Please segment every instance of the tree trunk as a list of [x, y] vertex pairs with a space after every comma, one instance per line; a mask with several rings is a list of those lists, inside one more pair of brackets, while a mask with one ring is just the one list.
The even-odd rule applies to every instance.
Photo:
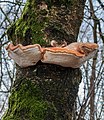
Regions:
[[[79, 85], [81, 81], [81, 73], [79, 69], [75, 69], [62, 67], [57, 65], [47, 64], [42, 63], [39, 61], [36, 65], [31, 67], [25, 68], [20, 68], [19, 66], [15, 67], [17, 68], [16, 77], [9, 101], [9, 107], [3, 118], [3, 120], [72, 120], [72, 114], [73, 106], [77, 96]], [[50, 46], [50, 42], [51, 40], [55, 40], [59, 43], [57, 44], [62, 44], [63, 40], [69, 43], [77, 41], [78, 34], [79, 30], [83, 17], [83, 13], [85, 4], [85, 0], [52, 0], [54, 1], [49, 0], [45, 0], [45, 2], [42, 1], [44, 0], [27, 0], [27, 1], [22, 14], [20, 18], [12, 25], [10, 27], [7, 32], [8, 36], [9, 39], [13, 41], [14, 45], [20, 43], [24, 45], [39, 43], [42, 46]]]

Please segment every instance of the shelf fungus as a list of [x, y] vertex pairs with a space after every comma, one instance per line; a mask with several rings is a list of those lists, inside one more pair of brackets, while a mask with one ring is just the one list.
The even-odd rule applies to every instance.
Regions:
[[42, 50], [40, 45], [38, 44], [24, 46], [20, 44], [19, 44], [16, 46], [12, 45], [14, 44], [9, 44], [6, 49], [8, 52], [9, 57], [13, 59], [20, 67], [26, 67], [35, 65], [42, 57]]
[[74, 42], [76, 43], [72, 43], [63, 48], [57, 47], [45, 48], [44, 53], [44, 55], [42, 61], [43, 63], [47, 63], [60, 65], [64, 67], [68, 67], [77, 68], [84, 64], [84, 62], [93, 57], [95, 56], [93, 55], [95, 55], [97, 51], [98, 45], [94, 43], [82, 43]]
[[98, 45], [94, 43], [85, 43], [75, 42], [63, 47], [49, 47], [43, 48], [38, 44], [31, 45], [25, 46], [21, 46], [23, 45], [19, 44], [16, 46], [12, 45], [14, 44], [9, 44], [7, 48], [9, 55], [18, 65], [22, 67], [26, 67], [34, 65], [40, 60], [44, 63], [54, 64], [63, 66], [64, 67], [68, 67], [77, 68], [84, 64], [84, 62], [91, 58], [95, 55], [97, 51]]

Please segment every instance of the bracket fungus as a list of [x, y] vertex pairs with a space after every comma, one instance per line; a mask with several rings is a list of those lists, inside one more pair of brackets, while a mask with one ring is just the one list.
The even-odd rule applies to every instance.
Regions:
[[46, 48], [44, 51], [44, 54], [42, 62], [45, 63], [55, 64], [60, 65], [64, 67], [68, 67], [77, 68], [84, 64], [84, 62], [93, 57], [95, 56], [93, 55], [95, 55], [97, 51], [98, 45], [94, 43], [82, 43], [74, 42], [76, 43], [72, 43], [63, 48], [57, 47]]
[[6, 49], [8, 51], [9, 57], [13, 59], [20, 67], [26, 67], [34, 65], [42, 58], [42, 50], [40, 45], [38, 44], [24, 46], [20, 44], [19, 44], [16, 46], [12, 45], [14, 44], [9, 44]]
[[44, 63], [48, 63], [53, 64], [60, 65], [64, 67], [68, 67], [77, 68], [84, 64], [84, 62], [91, 58], [96, 54], [98, 46], [96, 43], [85, 43], [75, 42], [63, 47], [49, 47], [43, 48], [38, 44], [23, 46], [20, 44], [19, 44], [16, 46], [12, 45], [14, 44], [9, 44], [7, 48], [9, 55], [18, 65], [22, 67], [26, 67], [34, 65], [40, 60]]

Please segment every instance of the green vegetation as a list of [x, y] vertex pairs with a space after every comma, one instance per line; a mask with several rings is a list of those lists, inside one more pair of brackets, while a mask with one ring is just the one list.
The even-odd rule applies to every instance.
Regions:
[[[48, 14], [49, 11], [45, 10], [47, 9], [38, 9], [37, 3], [38, 4], [36, 0], [27, 0], [27, 1], [23, 10], [23, 12], [20, 18], [8, 28], [7, 33], [9, 40], [13, 41], [14, 44], [20, 43], [24, 45], [30, 44], [34, 44], [37, 43], [41, 45], [45, 45], [48, 43], [43, 39], [45, 38], [45, 34], [44, 32], [45, 28], [49, 25], [49, 20], [50, 18]], [[49, 8], [50, 10], [51, 6], [56, 5], [64, 5], [69, 7], [69, 6], [74, 3], [70, 1], [72, 0], [60, 0], [57, 2], [58, 1], [46, 0], [45, 1], [48, 6], [48, 10]]]
[[[12, 25], [9, 27], [7, 32], [9, 39], [13, 41], [15, 43], [17, 40], [19, 44], [20, 43], [24, 43], [24, 41], [28, 44], [33, 44], [38, 43], [42, 45], [47, 43], [44, 40], [44, 29], [46, 25], [48, 19], [47, 18], [45, 15], [46, 13], [47, 15], [47, 11], [45, 10], [38, 10], [36, 9], [36, 5], [35, 0], [34, 1], [28, 0], [27, 1], [22, 14], [20, 18]], [[44, 16], [41, 15], [43, 15], [44, 13]]]
[[18, 90], [15, 89], [13, 90], [9, 99], [9, 108], [3, 119], [4, 120], [44, 120], [46, 119], [48, 114], [49, 114], [48, 111], [51, 111], [51, 117], [52, 115], [52, 110], [53, 112], [53, 116], [54, 120], [55, 120], [56, 113], [54, 105], [51, 105], [53, 104], [46, 102], [48, 101], [43, 101], [42, 96], [42, 92], [41, 92], [39, 87], [35, 85], [29, 80], [25, 80], [25, 82], [24, 82], [17, 88]]

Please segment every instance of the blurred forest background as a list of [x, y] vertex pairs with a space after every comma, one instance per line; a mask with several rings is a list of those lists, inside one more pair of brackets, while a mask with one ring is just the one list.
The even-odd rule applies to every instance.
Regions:
[[[79, 33], [78, 41], [85, 42], [94, 42], [98, 44], [99, 45], [99, 49], [95, 57], [92, 59], [88, 61], [80, 68], [82, 72], [82, 81], [79, 87], [78, 98], [77, 96], [76, 101], [73, 112], [73, 120], [104, 120], [104, 0], [87, 0], [86, 3], [84, 13], [84, 17]], [[26, 1], [24, 0], [0, 0], [0, 120], [1, 118], [8, 106], [8, 97], [9, 97], [12, 86], [15, 79], [15, 72], [16, 74], [15, 63], [8, 57], [8, 53], [5, 49], [6, 45], [11, 42], [7, 37], [6, 32], [7, 28], [20, 17], [21, 14]]]

